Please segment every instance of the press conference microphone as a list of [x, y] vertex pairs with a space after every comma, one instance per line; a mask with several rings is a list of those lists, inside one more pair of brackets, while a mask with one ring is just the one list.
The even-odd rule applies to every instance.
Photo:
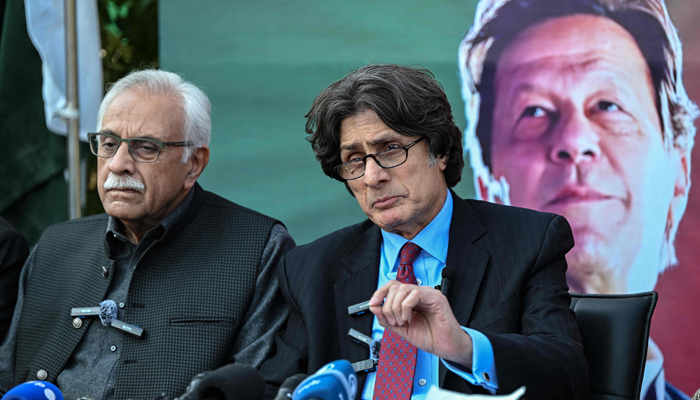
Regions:
[[209, 399], [244, 400], [259, 400], [263, 399], [265, 392], [265, 384], [264, 380], [257, 370], [251, 366], [246, 364], [235, 364], [229, 364], [215, 370], [201, 373], [195, 376], [186, 389], [185, 393], [180, 396], [177, 400], [198, 400]]
[[692, 400], [700, 400], [700, 389], [698, 389], [698, 390], [693, 396]]
[[287, 400], [292, 399], [292, 395], [294, 391], [299, 385], [308, 375], [304, 374], [297, 374], [288, 378], [282, 383], [274, 400]]
[[442, 269], [441, 277], [442, 275], [441, 287], [441, 291], [444, 296], [448, 297], [451, 288], [452, 280], [454, 277], [454, 270], [450, 267], [446, 267]]
[[42, 381], [31, 381], [20, 384], [8, 391], [2, 398], [2, 400], [65, 400], [60, 390], [54, 385], [48, 382]]
[[306, 378], [295, 390], [292, 396], [292, 400], [351, 400], [355, 398], [358, 384], [356, 375], [350, 363], [346, 360], [338, 360], [327, 364], [320, 369], [314, 374]]
[[123, 332], [140, 338], [143, 334], [144, 330], [138, 326], [126, 323], [117, 319], [117, 304], [112, 300], [107, 299], [100, 303], [99, 318], [104, 326], [110, 326], [122, 331]]

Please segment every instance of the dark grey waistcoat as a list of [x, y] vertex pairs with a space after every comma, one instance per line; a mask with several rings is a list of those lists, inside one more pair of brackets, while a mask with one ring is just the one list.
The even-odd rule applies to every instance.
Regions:
[[[152, 399], [164, 391], [171, 397], [181, 394], [192, 377], [200, 372], [214, 369], [230, 361], [231, 348], [253, 296], [261, 255], [275, 220], [230, 202], [195, 185], [194, 197], [183, 217], [143, 257], [133, 273], [123, 320], [146, 330], [142, 338], [125, 337], [117, 369], [115, 399]], [[103, 300], [111, 280], [112, 263], [106, 249], [105, 234], [108, 217], [103, 214], [54, 225], [47, 229], [36, 247], [31, 276], [27, 284], [18, 334], [14, 384], [36, 379], [39, 369], [47, 372], [47, 380], [53, 383], [91, 323], [100, 324], [99, 320], [85, 320], [81, 328], [73, 327], [70, 308], [96, 306]], [[107, 271], [106, 278], [102, 272], [104, 266]]]

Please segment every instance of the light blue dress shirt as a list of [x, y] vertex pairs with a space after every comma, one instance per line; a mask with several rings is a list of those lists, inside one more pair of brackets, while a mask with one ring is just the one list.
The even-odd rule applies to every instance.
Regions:
[[[470, 336], [473, 342], [473, 358], [472, 373], [464, 372], [455, 364], [441, 360], [436, 356], [418, 349], [412, 399], [424, 399], [429, 389], [439, 384], [439, 363], [442, 362], [447, 368], [472, 384], [482, 386], [494, 395], [498, 386], [492, 345], [486, 336], [479, 332], [468, 328], [462, 327]], [[445, 266], [449, 241], [449, 231], [452, 218], [453, 202], [451, 194], [448, 190], [444, 206], [439, 213], [411, 242], [421, 247], [422, 250], [413, 266], [418, 285], [433, 287], [441, 283], [441, 272]], [[396, 278], [398, 267], [398, 256], [401, 248], [408, 240], [396, 234], [382, 231], [383, 241], [382, 240], [378, 288]], [[371, 400], [373, 395], [376, 371], [367, 374], [362, 399]], [[371, 337], [376, 340], [381, 340], [384, 330], [374, 316]], [[488, 374], [490, 381], [484, 380], [484, 373]]]

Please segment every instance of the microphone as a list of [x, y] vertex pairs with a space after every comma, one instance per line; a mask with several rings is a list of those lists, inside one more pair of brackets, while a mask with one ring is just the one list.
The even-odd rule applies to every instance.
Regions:
[[201, 373], [195, 376], [187, 387], [185, 392], [177, 400], [185, 400], [220, 399], [233, 400], [258, 400], [263, 399], [265, 392], [265, 381], [256, 369], [249, 365], [232, 363], [224, 366], [215, 370]]
[[327, 364], [320, 369], [314, 374], [306, 378], [295, 390], [292, 396], [292, 400], [353, 400], [357, 392], [357, 378], [351, 364], [346, 360], [338, 360]]
[[693, 395], [692, 400], [700, 400], [700, 389], [698, 389], [698, 391]]
[[280, 387], [276, 396], [273, 400], [287, 400], [292, 399], [292, 395], [294, 391], [299, 385], [308, 375], [304, 374], [296, 374], [286, 379]]
[[79, 307], [75, 308], [71, 308], [71, 317], [77, 317], [81, 318], [88, 317], [92, 317], [99, 316], [100, 312], [100, 307]]
[[43, 381], [31, 381], [20, 384], [8, 391], [2, 398], [2, 400], [65, 400], [61, 392], [56, 386], [51, 383]]
[[441, 285], [440, 284], [442, 294], [446, 297], [448, 297], [451, 287], [452, 280], [454, 277], [454, 270], [450, 267], [444, 267], [441, 273], [442, 278]]
[[99, 317], [103, 326], [111, 326], [123, 332], [137, 337], [141, 337], [144, 331], [143, 329], [135, 325], [126, 323], [117, 319], [117, 304], [112, 300], [107, 299], [100, 303], [99, 312]]
[[71, 309], [71, 317], [85, 318], [86, 317], [99, 317], [104, 326], [111, 326], [123, 332], [140, 338], [145, 333], [143, 329], [135, 325], [123, 322], [117, 319], [117, 304], [112, 300], [107, 299], [100, 303], [99, 307], [80, 307]]

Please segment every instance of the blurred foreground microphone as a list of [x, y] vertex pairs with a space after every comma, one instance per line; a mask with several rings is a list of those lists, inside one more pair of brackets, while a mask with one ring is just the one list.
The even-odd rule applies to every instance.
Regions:
[[692, 399], [693, 400], [700, 400], [700, 389], [698, 389], [698, 390], [694, 395]]
[[2, 397], [2, 400], [65, 400], [60, 390], [54, 385], [48, 382], [42, 381], [31, 381], [20, 384], [9, 391]]
[[308, 375], [304, 374], [296, 374], [286, 379], [280, 387], [276, 396], [274, 400], [287, 400], [291, 399], [294, 391], [299, 385]]
[[196, 400], [215, 399], [238, 400], [259, 400], [263, 399], [265, 391], [265, 383], [261, 375], [251, 366], [244, 364], [234, 364], [226, 365], [218, 369], [201, 373], [195, 376], [186, 389], [185, 393], [177, 399], [180, 400]]
[[356, 375], [350, 363], [345, 360], [338, 360], [325, 365], [314, 374], [305, 379], [296, 389], [292, 396], [292, 400], [350, 400], [354, 399], [356, 394], [358, 385]]

